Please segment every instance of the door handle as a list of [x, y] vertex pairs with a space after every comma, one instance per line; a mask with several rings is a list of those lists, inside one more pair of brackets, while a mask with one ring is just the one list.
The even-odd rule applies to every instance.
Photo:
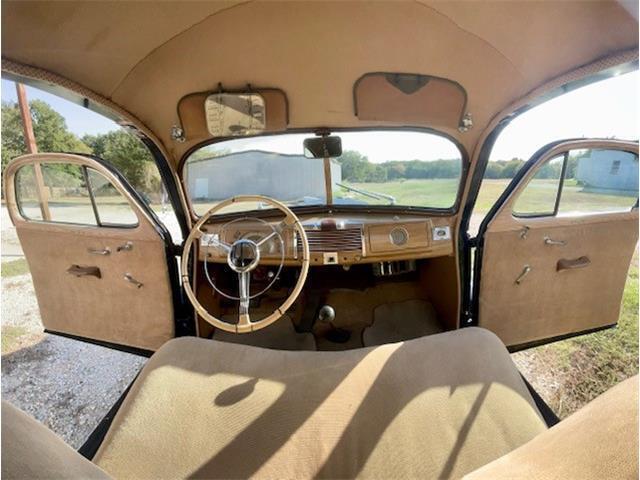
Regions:
[[586, 256], [582, 256], [575, 259], [562, 259], [558, 260], [557, 265], [557, 271], [585, 268], [591, 264], [590, 259]]
[[129, 273], [125, 273], [124, 277], [123, 277], [127, 282], [131, 283], [137, 287], [138, 289], [143, 287], [143, 283], [142, 283], [137, 280]]
[[101, 278], [101, 273], [99, 268], [95, 266], [82, 266], [73, 264], [67, 269], [67, 273], [74, 275], [77, 277], [82, 277], [93, 276], [99, 279]]
[[520, 285], [524, 278], [530, 273], [531, 269], [530, 265], [525, 265], [522, 271], [515, 281], [515, 284]]
[[111, 250], [107, 247], [103, 249], [90, 249], [92, 248], [87, 249], [88, 253], [90, 254], [97, 255], [101, 255], [105, 256], [110, 254], [111, 252]]
[[551, 238], [547, 236], [545, 237], [544, 238], [544, 243], [547, 245], [567, 246], [567, 241], [561, 240], [554, 240]]
[[127, 241], [126, 243], [117, 247], [117, 252], [126, 251], [131, 251], [133, 248], [133, 244], [131, 241]]

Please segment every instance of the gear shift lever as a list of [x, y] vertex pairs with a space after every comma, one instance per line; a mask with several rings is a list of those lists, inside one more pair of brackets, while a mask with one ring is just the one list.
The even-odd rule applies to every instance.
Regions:
[[336, 343], [346, 343], [351, 338], [351, 331], [336, 327], [333, 323], [335, 319], [336, 315], [334, 308], [329, 305], [324, 305], [319, 309], [316, 321], [325, 326], [325, 331], [324, 335], [328, 341]]
[[335, 312], [334, 308], [329, 305], [324, 305], [319, 309], [318, 314], [318, 321], [323, 323], [327, 323], [331, 324], [335, 318]]

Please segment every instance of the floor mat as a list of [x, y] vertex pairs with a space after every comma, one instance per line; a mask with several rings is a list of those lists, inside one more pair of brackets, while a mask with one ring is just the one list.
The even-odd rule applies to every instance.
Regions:
[[[316, 350], [316, 343], [313, 335], [309, 333], [300, 333], [296, 332], [292, 323], [291, 319], [288, 315], [284, 315], [281, 319], [259, 331], [248, 333], [239, 334], [228, 332], [218, 329], [214, 332], [213, 339], [227, 342], [280, 350]], [[221, 316], [223, 321], [232, 321], [238, 316], [225, 315]]]
[[443, 330], [436, 317], [436, 313], [431, 303], [421, 300], [409, 300], [403, 302], [389, 303], [378, 306], [374, 311], [374, 320], [372, 325], [363, 331], [363, 346], [371, 346], [402, 341], [442, 332]]

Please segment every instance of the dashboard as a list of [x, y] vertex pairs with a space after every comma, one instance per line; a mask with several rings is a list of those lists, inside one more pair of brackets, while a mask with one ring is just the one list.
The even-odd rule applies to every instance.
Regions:
[[[369, 214], [360, 216], [335, 214], [320, 216], [299, 216], [308, 238], [311, 266], [341, 265], [346, 266], [357, 264], [447, 256], [453, 254], [453, 217], [429, 217], [413, 215], [377, 215]], [[217, 222], [214, 216], [202, 229], [204, 234], [200, 241], [198, 257], [202, 261], [217, 263], [226, 263], [227, 257], [223, 249], [209, 244], [212, 237], [229, 244], [241, 238], [246, 238], [257, 242], [268, 236], [276, 229], [281, 236], [273, 236], [261, 246], [261, 263], [276, 265], [283, 261], [285, 265], [298, 265], [303, 255], [298, 235], [292, 227], [285, 226], [278, 220], [251, 218], [239, 218], [231, 221]]]

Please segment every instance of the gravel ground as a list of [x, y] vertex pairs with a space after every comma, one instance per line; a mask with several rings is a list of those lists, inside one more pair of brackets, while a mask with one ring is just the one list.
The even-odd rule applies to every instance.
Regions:
[[2, 351], [1, 372], [1, 384], [2, 398], [28, 413], [58, 434], [69, 444], [75, 448], [79, 448], [133, 379], [147, 359], [141, 357], [57, 336], [44, 334], [30, 275], [2, 278], [2, 294], [1, 317], [3, 337], [11, 335], [11, 343]]
[[[1, 293], [0, 322], [2, 329], [1, 388], [2, 398], [28, 413], [58, 434], [74, 448], [79, 448], [133, 379], [145, 362], [145, 358], [70, 339], [44, 333], [30, 274], [1, 278]], [[3, 204], [0, 215], [2, 262], [23, 258], [17, 236]]]

